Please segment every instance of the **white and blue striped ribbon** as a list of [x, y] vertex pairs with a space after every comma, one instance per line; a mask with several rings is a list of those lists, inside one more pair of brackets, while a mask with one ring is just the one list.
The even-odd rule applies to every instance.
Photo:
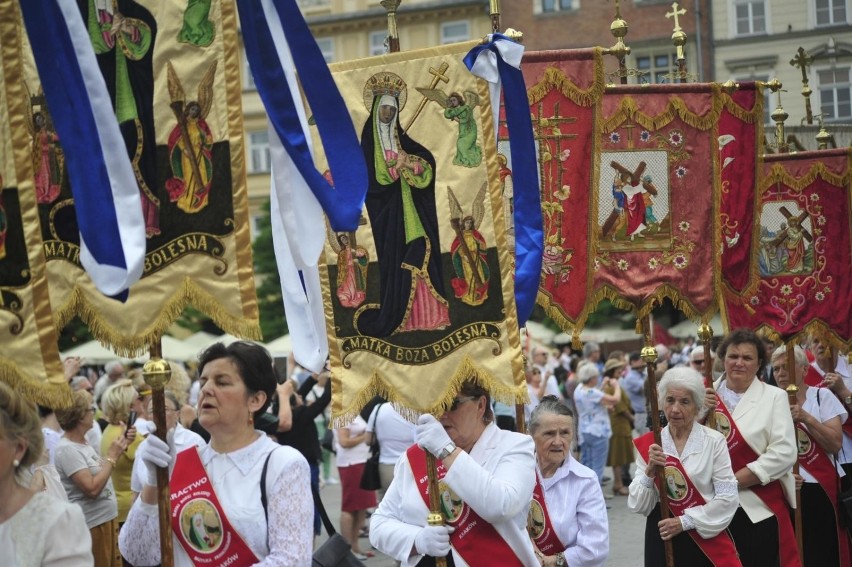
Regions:
[[91, 41], [77, 3], [73, 0], [26, 0], [20, 4], [45, 96], [64, 152], [80, 233], [82, 264], [97, 288], [106, 295], [126, 299], [128, 289], [142, 276], [146, 247], [145, 226], [138, 186], [114, 112], [106, 85], [97, 63]]

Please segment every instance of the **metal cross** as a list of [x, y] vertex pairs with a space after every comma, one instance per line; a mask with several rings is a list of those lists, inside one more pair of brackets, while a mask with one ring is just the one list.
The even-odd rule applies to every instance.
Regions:
[[665, 16], [667, 18], [674, 18], [674, 32], [681, 31], [682, 29], [679, 24], [678, 16], [686, 15], [687, 11], [686, 9], [679, 9], [679, 6], [677, 2], [672, 2], [672, 12], [666, 13]]
[[813, 58], [800, 46], [795, 57], [790, 61], [790, 65], [801, 69], [803, 82], [808, 82], [807, 71], [807, 67], [813, 62]]

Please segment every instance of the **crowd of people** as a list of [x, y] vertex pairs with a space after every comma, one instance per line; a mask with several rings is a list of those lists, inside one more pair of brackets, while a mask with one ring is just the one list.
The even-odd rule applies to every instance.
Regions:
[[[526, 373], [529, 400], [523, 412], [494, 400], [482, 384], [469, 379], [441, 415], [421, 415], [414, 424], [383, 399], [374, 399], [353, 422], [333, 430], [329, 421], [330, 369], [314, 374], [296, 368], [280, 381], [269, 353], [254, 343], [214, 344], [200, 354], [194, 381], [178, 366], [165, 392], [167, 435], [161, 440], [153, 426], [151, 392], [138, 372], [110, 363], [101, 377], [85, 376], [74, 359], [64, 361], [73, 392], [72, 406], [54, 410], [29, 404], [20, 393], [0, 384], [0, 551], [10, 565], [151, 566], [161, 564], [156, 484], [159, 467], [169, 469], [175, 565], [180, 567], [227, 560], [232, 565], [309, 565], [321, 523], [314, 503], [322, 486], [341, 480], [340, 532], [360, 562], [375, 556], [363, 540], [402, 565], [432, 565], [435, 557], [449, 557], [453, 565], [483, 565], [483, 557], [500, 557], [501, 564], [603, 566], [609, 556], [608, 510], [620, 496], [627, 509], [645, 517], [644, 564], [662, 566], [669, 546], [677, 565], [810, 566], [852, 566], [849, 531], [837, 502], [852, 474], [852, 430], [845, 426], [852, 403], [852, 379], [847, 357], [834, 354], [820, 336], [792, 349], [790, 368], [787, 349], [749, 331], [737, 329], [708, 349], [690, 344], [681, 349], [657, 347], [656, 391], [652, 391], [641, 354], [616, 351], [604, 358], [598, 345], [587, 342], [581, 355], [534, 347]], [[439, 498], [445, 525], [429, 524], [427, 454], [437, 459]], [[363, 489], [361, 479], [374, 442], [380, 480], [379, 490]], [[660, 411], [659, 441], [651, 430], [651, 395]], [[704, 377], [705, 356], [712, 356], [712, 374]], [[796, 519], [801, 518], [801, 549], [797, 546]], [[47, 529], [58, 537], [37, 537]]]

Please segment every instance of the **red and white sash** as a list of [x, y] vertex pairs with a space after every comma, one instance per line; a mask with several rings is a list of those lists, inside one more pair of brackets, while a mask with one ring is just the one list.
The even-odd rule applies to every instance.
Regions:
[[[781, 567], [801, 567], [795, 535], [792, 524], [790, 514], [780, 481], [776, 480], [764, 485], [755, 485], [748, 488], [763, 501], [774, 515], [778, 526]], [[737, 471], [759, 458], [757, 454], [747, 443], [740, 433], [732, 416], [719, 396], [718, 404], [715, 410], [716, 422], [716, 429], [725, 435], [730, 455], [733, 470]]]
[[[677, 457], [667, 454], [665, 468], [666, 488], [669, 498], [669, 508], [675, 516], [682, 516], [688, 508], [705, 505], [706, 501], [691, 480], [681, 461]], [[687, 530], [688, 534], [712, 564], [719, 567], [731, 567], [742, 566], [735, 545], [729, 534], [726, 530], [709, 539], [704, 539], [694, 530]], [[641, 457], [648, 463], [650, 445], [654, 443], [653, 431], [632, 440]], [[654, 480], [658, 491], [662, 490], [658, 478]]]
[[533, 540], [540, 551], [545, 555], [552, 555], [558, 552], [564, 551], [566, 546], [559, 538], [554, 528], [547, 509], [543, 487], [538, 472], [536, 475], [536, 482], [533, 493], [533, 498], [528, 517], [528, 530]]
[[[484, 558], [488, 557], [488, 564], [500, 567], [520, 566], [524, 565], [509, 545], [491, 524], [483, 519], [468, 505], [459, 498], [442, 480], [447, 473], [440, 459], [436, 461], [439, 484], [441, 507], [448, 524], [456, 528], [450, 536], [451, 545], [468, 565], [480, 564]], [[412, 445], [407, 451], [408, 460], [419, 491], [427, 507], [429, 507], [428, 480], [425, 452], [416, 445]]]
[[834, 464], [825, 451], [815, 440], [801, 423], [796, 423], [796, 429], [799, 464], [818, 481], [817, 486], [825, 492], [834, 510], [838, 541], [838, 548], [840, 560], [840, 565], [852, 565], [850, 558], [849, 539], [845, 529], [841, 526], [837, 508], [837, 471]]
[[196, 448], [192, 447], [181, 452], [177, 455], [173, 472], [169, 483], [173, 532], [194, 564], [198, 566], [211, 566], [246, 567], [256, 564], [259, 560], [228, 521], [220, 504]]

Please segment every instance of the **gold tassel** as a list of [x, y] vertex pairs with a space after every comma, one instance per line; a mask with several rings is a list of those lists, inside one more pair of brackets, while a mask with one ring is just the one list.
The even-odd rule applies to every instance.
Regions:
[[0, 360], [0, 382], [4, 383], [21, 394], [24, 398], [39, 405], [53, 409], [60, 409], [72, 407], [72, 396], [73, 392], [67, 383], [57, 383], [28, 379], [22, 371], [14, 365]]

